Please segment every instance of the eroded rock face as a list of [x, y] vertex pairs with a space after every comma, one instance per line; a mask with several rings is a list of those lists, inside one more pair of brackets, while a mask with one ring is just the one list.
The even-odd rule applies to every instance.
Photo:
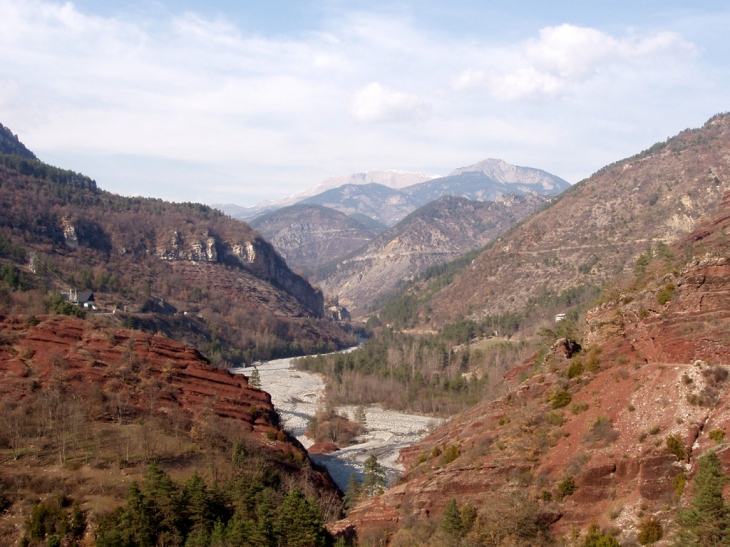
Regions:
[[[184, 412], [192, 415], [206, 409], [224, 418], [231, 418], [247, 423], [251, 429], [262, 433], [277, 428], [278, 419], [268, 394], [250, 386], [242, 375], [232, 375], [226, 370], [213, 367], [194, 349], [165, 338], [125, 329], [95, 328], [88, 322], [64, 316], [44, 316], [37, 326], [25, 327], [26, 319], [15, 316], [0, 316], [0, 333], [5, 344], [0, 345], [0, 374], [4, 377], [0, 387], [0, 399], [7, 397], [21, 399], [33, 389], [38, 390], [57, 380], [60, 373], [67, 388], [89, 392], [95, 388], [124, 395], [132, 415], [137, 407], [148, 409], [153, 397], [156, 410], [163, 413]], [[255, 417], [249, 410], [255, 404], [259, 412]]]
[[174, 231], [169, 239], [168, 244], [157, 248], [157, 255], [160, 259], [167, 260], [187, 260], [197, 262], [203, 262], [218, 263], [217, 241], [206, 232], [200, 237], [192, 234], [188, 237], [183, 238], [178, 231]]
[[183, 234], [174, 230], [163, 245], [157, 247], [157, 255], [161, 260], [198, 262], [215, 264], [224, 261], [224, 257], [230, 257], [258, 277], [269, 282], [290, 294], [314, 315], [321, 318], [324, 314], [324, 299], [321, 291], [313, 289], [305, 279], [291, 271], [285, 262], [269, 243], [257, 236], [244, 241], [232, 241], [219, 239], [208, 232]]

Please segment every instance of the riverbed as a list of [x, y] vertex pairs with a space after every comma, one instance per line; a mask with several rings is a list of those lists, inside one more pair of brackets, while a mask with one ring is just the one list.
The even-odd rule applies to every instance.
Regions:
[[[365, 407], [366, 421], [366, 433], [357, 439], [357, 443], [341, 449], [329, 455], [310, 455], [311, 459], [325, 466], [339, 487], [344, 490], [351, 474], [361, 475], [365, 459], [374, 454], [387, 472], [389, 481], [394, 481], [404, 468], [396, 461], [401, 449], [416, 443], [441, 423], [441, 419], [386, 410], [377, 405]], [[293, 359], [281, 359], [257, 364], [263, 390], [271, 394], [273, 404], [281, 416], [283, 428], [295, 436], [305, 447], [309, 447], [315, 442], [303, 435], [309, 421], [323, 402], [325, 383], [321, 375], [295, 370], [292, 363]], [[355, 406], [343, 406], [336, 409], [354, 420]], [[232, 372], [250, 376], [254, 367], [233, 369]]]

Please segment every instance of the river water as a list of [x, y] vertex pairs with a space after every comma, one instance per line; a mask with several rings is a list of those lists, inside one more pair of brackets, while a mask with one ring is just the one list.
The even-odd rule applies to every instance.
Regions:
[[[344, 490], [351, 474], [361, 475], [365, 459], [374, 454], [387, 472], [389, 480], [393, 481], [403, 470], [397, 460], [400, 450], [422, 439], [428, 432], [441, 423], [440, 419], [385, 410], [376, 404], [365, 408], [367, 432], [359, 438], [357, 443], [328, 455], [309, 455], [314, 461], [325, 466], [339, 487]], [[257, 364], [263, 390], [271, 394], [273, 404], [281, 416], [283, 428], [295, 436], [306, 448], [314, 442], [303, 434], [311, 418], [323, 401], [325, 384], [321, 375], [295, 370], [292, 363], [293, 359], [280, 359]], [[354, 418], [355, 406], [338, 407], [339, 412]], [[250, 376], [254, 367], [233, 369], [231, 372]]]

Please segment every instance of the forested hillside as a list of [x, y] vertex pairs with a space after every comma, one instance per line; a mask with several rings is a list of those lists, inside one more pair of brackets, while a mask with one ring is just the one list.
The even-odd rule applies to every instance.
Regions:
[[100, 190], [90, 178], [15, 155], [0, 155], [0, 257], [7, 280], [0, 296], [0, 311], [23, 313], [44, 313], [55, 306], [47, 292], [94, 291], [97, 307], [115, 313], [112, 319], [152, 332], [159, 332], [194, 345], [217, 364], [238, 364], [262, 358], [302, 354], [350, 345], [354, 339], [335, 325], [323, 319], [323, 295], [300, 276], [292, 272], [274, 249], [245, 223], [231, 219], [207, 206], [189, 203], [176, 204], [149, 198], [126, 198]]

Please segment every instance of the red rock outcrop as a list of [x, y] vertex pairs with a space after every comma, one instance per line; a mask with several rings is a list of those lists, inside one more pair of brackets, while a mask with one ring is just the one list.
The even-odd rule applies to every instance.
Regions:
[[130, 413], [138, 409], [167, 413], [182, 412], [193, 414], [205, 410], [225, 418], [232, 418], [247, 423], [250, 429], [263, 432], [275, 429], [279, 423], [268, 393], [248, 385], [246, 378], [209, 365], [197, 350], [165, 338], [131, 330], [102, 327], [92, 322], [64, 316], [41, 316], [30, 322], [26, 317], [6, 315], [0, 317], [0, 399], [7, 397], [22, 398], [30, 392], [54, 384], [62, 385], [66, 389], [88, 392], [95, 389], [124, 396]]
[[[586, 528], [591, 522], [619, 528], [622, 541], [634, 541], [639, 520], [652, 515], [671, 528], [677, 509], [688, 502], [683, 482], [695, 472], [698, 458], [709, 449], [717, 450], [730, 472], [730, 443], [708, 433], [713, 430], [730, 431], [730, 383], [726, 367], [730, 365], [730, 250], [723, 235], [730, 222], [730, 194], [726, 195], [718, 215], [673, 249], [678, 254], [693, 243], [694, 249], [709, 252], [703, 259], [692, 261], [682, 270], [651, 281], [641, 290], [627, 293], [588, 314], [585, 352], [571, 359], [558, 343], [543, 363], [536, 363], [534, 355], [518, 369], [533, 376], [497, 400], [479, 405], [455, 417], [419, 443], [402, 451], [399, 459], [407, 470], [400, 484], [354, 509], [334, 531], [394, 528], [417, 519], [436, 519], [452, 497], [462, 504], [468, 501], [479, 509], [494, 503], [497, 495], [524, 489], [535, 499], [556, 533], [566, 533], [575, 527]], [[559, 486], [568, 477], [576, 484], [575, 492], [566, 496]], [[504, 379], [507, 387], [515, 381], [515, 373]]]

